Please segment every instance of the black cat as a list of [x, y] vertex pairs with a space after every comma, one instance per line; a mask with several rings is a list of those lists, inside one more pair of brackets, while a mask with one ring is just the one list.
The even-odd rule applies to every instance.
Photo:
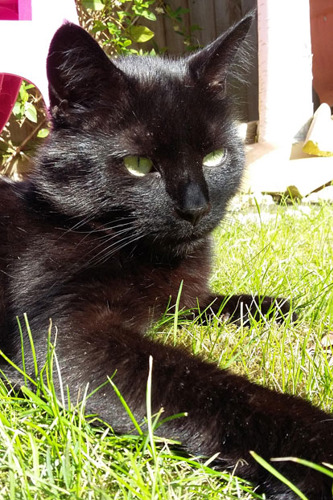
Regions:
[[[251, 458], [249, 451], [253, 450], [266, 459], [293, 455], [315, 461], [333, 463], [333, 432], [332, 417], [297, 398], [265, 389], [178, 349], [154, 342], [144, 335], [149, 325], [165, 311], [171, 296], [175, 302], [182, 279], [184, 283], [179, 307], [195, 308], [199, 301], [202, 311], [210, 305], [213, 312], [218, 313], [225, 298], [212, 296], [207, 286], [210, 267], [210, 234], [223, 218], [227, 203], [239, 187], [244, 163], [244, 153], [234, 128], [226, 85], [228, 71], [248, 32], [253, 18], [249, 15], [203, 50], [180, 60], [161, 59], [157, 57], [128, 57], [110, 61], [92, 38], [81, 28], [68, 24], [59, 29], [52, 42], [47, 63], [51, 105], [52, 131], [46, 145], [37, 158], [30, 178], [21, 184], [3, 180], [0, 184], [0, 344], [3, 351], [20, 366], [21, 348], [15, 317], [27, 312], [40, 367], [45, 363], [49, 318], [57, 328], [56, 348], [64, 384], [69, 385], [72, 401], [82, 394], [87, 384], [92, 391], [115, 373], [114, 380], [139, 422], [144, 418], [149, 356], [154, 357], [152, 405], [154, 413], [163, 407], [165, 416], [187, 411], [188, 416], [169, 421], [158, 428], [161, 434], [178, 440], [192, 453], [209, 456], [219, 452], [217, 467], [232, 470], [257, 484], [272, 498], [295, 498], [288, 488], [272, 477]], [[312, 500], [332, 498], [332, 482], [325, 476], [299, 465], [284, 462], [274, 464]], [[131, 432], [132, 424], [110, 383], [88, 400], [89, 411], [96, 412], [119, 432]], [[268, 297], [232, 296], [221, 313], [239, 317], [242, 303], [244, 309], [268, 311], [274, 300]], [[26, 370], [34, 372], [29, 340], [25, 338]], [[3, 370], [14, 378], [10, 368], [3, 362]], [[281, 304], [282, 314], [288, 312], [288, 304]]]

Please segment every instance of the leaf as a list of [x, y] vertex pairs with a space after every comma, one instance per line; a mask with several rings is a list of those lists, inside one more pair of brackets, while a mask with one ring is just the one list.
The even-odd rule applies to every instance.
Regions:
[[47, 128], [43, 128], [38, 131], [37, 136], [39, 138], [46, 138], [49, 134], [49, 130]]
[[147, 19], [152, 21], [156, 21], [156, 15], [152, 12], [146, 9], [141, 12], [141, 16]]
[[25, 85], [25, 90], [29, 90], [35, 88], [35, 85], [28, 83]]
[[25, 88], [24, 84], [22, 84], [20, 88], [19, 95], [19, 100], [23, 103], [27, 102], [29, 98], [29, 95]]
[[105, 7], [105, 5], [100, 1], [102, 0], [82, 0], [82, 4], [84, 8], [92, 10], [99, 11], [103, 10]]
[[12, 111], [16, 119], [21, 119], [22, 117], [22, 110], [21, 103], [17, 101], [16, 102], [14, 106]]
[[125, 18], [128, 17], [126, 18], [130, 17], [129, 13], [126, 11], [117, 11], [117, 15], [120, 21], [121, 21]]
[[141, 43], [147, 42], [149, 40], [154, 37], [154, 32], [152, 31], [148, 28], [144, 26], [140, 25], [136, 26], [134, 26], [130, 27], [129, 31], [130, 35], [134, 42]]
[[91, 31], [93, 32], [91, 33], [96, 33], [100, 31], [104, 31], [107, 27], [103, 22], [96, 20], [94, 23], [93, 27]]
[[24, 113], [27, 119], [28, 118], [31, 122], [36, 123], [37, 123], [37, 111], [35, 107], [32, 103], [27, 102], [25, 105], [25, 111]]
[[127, 39], [123, 41], [122, 45], [123, 47], [127, 47], [131, 45], [132, 43], [132, 41], [128, 39]]

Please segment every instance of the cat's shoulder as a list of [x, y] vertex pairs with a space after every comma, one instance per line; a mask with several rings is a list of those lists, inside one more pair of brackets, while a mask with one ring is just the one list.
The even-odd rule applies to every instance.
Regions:
[[1, 211], [7, 207], [9, 202], [10, 203], [14, 203], [17, 198], [15, 194], [15, 187], [17, 183], [8, 178], [4, 176], [0, 176], [0, 205]]
[[0, 225], [7, 225], [11, 221], [17, 221], [22, 215], [24, 211], [24, 196], [23, 194], [27, 187], [26, 183], [22, 182], [14, 181], [4, 176], [0, 177]]

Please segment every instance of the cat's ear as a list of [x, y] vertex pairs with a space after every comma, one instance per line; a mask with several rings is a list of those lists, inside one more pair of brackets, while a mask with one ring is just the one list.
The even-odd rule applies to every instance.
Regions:
[[240, 50], [252, 24], [255, 14], [251, 12], [235, 25], [221, 35], [213, 42], [189, 58], [188, 63], [189, 70], [192, 80], [203, 85], [206, 89], [208, 87], [219, 92], [224, 92], [226, 79], [230, 67], [234, 61], [237, 54]]
[[67, 22], [56, 32], [51, 42], [47, 62], [47, 72], [49, 83], [49, 91], [51, 111], [56, 107], [59, 113], [60, 108], [91, 108], [105, 95], [106, 89], [113, 90], [117, 95], [124, 80], [124, 75], [109, 59], [97, 43], [85, 30], [78, 26]]

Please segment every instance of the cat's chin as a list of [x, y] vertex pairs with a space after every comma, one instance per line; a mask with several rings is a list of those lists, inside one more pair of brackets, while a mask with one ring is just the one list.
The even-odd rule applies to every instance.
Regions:
[[193, 234], [183, 235], [176, 234], [161, 238], [157, 241], [155, 240], [154, 242], [150, 241], [149, 244], [150, 249], [153, 251], [154, 255], [168, 258], [172, 257], [179, 258], [184, 258], [192, 254], [198, 249], [203, 246], [207, 245], [207, 243], [210, 238], [210, 232], [199, 235], [194, 236]]
[[191, 239], [193, 240], [184, 241], [180, 243], [174, 245], [172, 249], [176, 256], [185, 257], [191, 254], [199, 248], [206, 244], [207, 242], [207, 237], [208, 239], [207, 235], [206, 237], [199, 238], [195, 240]]
[[196, 241], [178, 243], [174, 244], [167, 244], [150, 248], [149, 256], [149, 261], [168, 266], [170, 265], [172, 266], [182, 260], [192, 256], [200, 249], [208, 246], [207, 238], [203, 238]]
[[212, 232], [220, 222], [220, 220], [216, 220], [212, 217], [207, 217], [206, 220], [201, 221], [196, 227], [186, 221], [170, 230], [164, 234], [160, 234], [159, 237], [150, 243], [158, 252], [169, 255], [172, 254], [178, 257], [185, 257], [191, 254], [196, 250], [206, 244], [209, 239]]

